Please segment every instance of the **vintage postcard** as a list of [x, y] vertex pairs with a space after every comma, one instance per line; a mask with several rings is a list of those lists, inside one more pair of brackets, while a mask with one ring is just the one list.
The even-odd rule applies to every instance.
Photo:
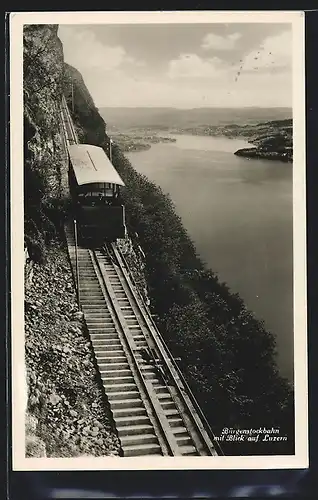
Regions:
[[10, 22], [11, 235], [12, 457], [14, 470], [218, 469], [304, 468], [308, 466], [308, 418], [307, 365], [304, 13], [300, 12], [257, 12], [185, 11], [181, 12], [39, 12], [11, 13]]

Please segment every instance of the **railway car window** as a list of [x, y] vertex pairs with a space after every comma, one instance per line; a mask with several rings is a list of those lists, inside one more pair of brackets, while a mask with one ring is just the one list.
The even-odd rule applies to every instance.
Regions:
[[78, 191], [78, 198], [79, 202], [84, 204], [99, 203], [107, 203], [112, 202], [118, 198], [119, 194], [119, 186], [111, 183], [96, 183], [80, 187]]

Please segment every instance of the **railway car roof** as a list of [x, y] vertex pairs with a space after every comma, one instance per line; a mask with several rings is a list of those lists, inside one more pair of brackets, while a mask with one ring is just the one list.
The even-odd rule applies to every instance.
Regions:
[[69, 145], [68, 147], [70, 158], [78, 185], [81, 185], [93, 183], [111, 183], [123, 186], [125, 185], [124, 183], [102, 148], [97, 146], [85, 144], [77, 144], [73, 145]]

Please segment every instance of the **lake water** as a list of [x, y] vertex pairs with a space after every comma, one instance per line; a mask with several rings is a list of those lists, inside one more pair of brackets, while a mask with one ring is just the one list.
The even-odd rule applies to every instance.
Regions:
[[186, 135], [174, 135], [178, 142], [154, 144], [148, 151], [126, 153], [134, 167], [169, 193], [183, 222], [201, 257], [212, 270], [218, 274], [220, 281], [226, 281], [233, 292], [238, 292], [258, 318], [264, 320], [266, 328], [277, 336], [278, 364], [282, 374], [293, 381], [293, 288], [292, 213], [292, 165], [274, 161], [246, 159], [235, 156], [233, 152], [240, 148], [249, 146], [244, 140]]

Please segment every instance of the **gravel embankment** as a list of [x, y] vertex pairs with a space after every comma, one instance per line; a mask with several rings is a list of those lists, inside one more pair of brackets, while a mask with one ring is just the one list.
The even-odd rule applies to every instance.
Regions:
[[26, 420], [26, 456], [62, 457], [119, 455], [120, 451], [119, 442], [114, 429], [110, 412], [104, 399], [101, 384], [95, 367], [93, 353], [77, 303], [71, 271], [66, 250], [58, 242], [55, 247], [48, 250], [48, 257], [46, 265], [33, 264], [32, 282], [27, 284], [25, 294], [25, 348], [28, 389], [28, 404]]

